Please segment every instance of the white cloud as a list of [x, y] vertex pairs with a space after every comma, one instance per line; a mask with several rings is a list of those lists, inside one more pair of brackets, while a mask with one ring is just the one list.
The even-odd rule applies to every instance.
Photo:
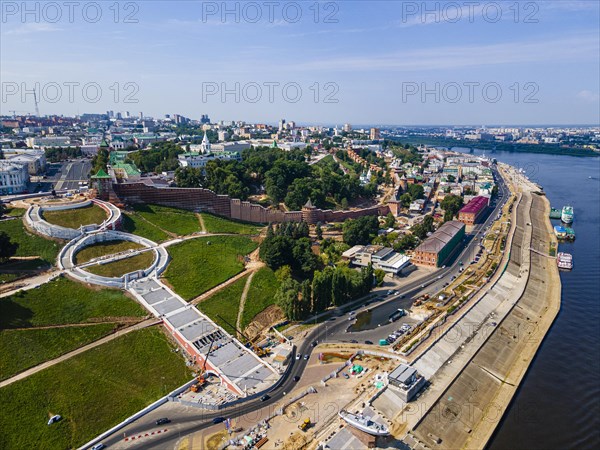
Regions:
[[583, 90], [578, 93], [577, 93], [576, 97], [581, 100], [588, 103], [595, 103], [600, 101], [600, 94], [597, 93], [589, 90]]
[[375, 55], [353, 56], [307, 61], [292, 67], [296, 70], [377, 71], [378, 70], [406, 71], [454, 69], [469, 67], [492, 66], [497, 65], [539, 63], [543, 62], [590, 61], [597, 60], [597, 56], [600, 50], [597, 35], [578, 35], [559, 39], [549, 40], [544, 39], [526, 42], [518, 41], [496, 44], [451, 46], [412, 49], [404, 51]]
[[52, 24], [44, 23], [26, 23], [21, 26], [11, 29], [6, 30], [1, 34], [6, 35], [24, 35], [37, 33], [52, 32], [62, 31], [63, 29]]

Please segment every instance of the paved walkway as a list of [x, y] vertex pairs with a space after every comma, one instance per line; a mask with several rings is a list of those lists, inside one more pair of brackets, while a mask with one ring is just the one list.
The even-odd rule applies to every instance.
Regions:
[[98, 340], [72, 351], [52, 360], [43, 363], [18, 374], [10, 378], [0, 382], [0, 388], [4, 387], [18, 381], [30, 376], [40, 371], [67, 360], [75, 356], [111, 341], [131, 332], [161, 323], [161, 321], [152, 318], [104, 337]]
[[[241, 295], [240, 304], [237, 318], [236, 325], [237, 330], [241, 330], [241, 323], [245, 304], [248, 292], [252, 282], [252, 280], [256, 272], [252, 271], [246, 281], [243, 291]], [[242, 338], [239, 334], [241, 333], [237, 332], [238, 338]]]
[[252, 271], [245, 269], [245, 270], [231, 278], [220, 284], [207, 291], [193, 299], [189, 303], [195, 305], [207, 299], [219, 291], [251, 273]]
[[0, 298], [8, 297], [22, 290], [24, 291], [36, 288], [48, 282], [62, 274], [64, 271], [56, 269], [36, 276], [26, 278], [26, 279], [17, 280], [14, 282], [8, 283], [2, 287], [8, 289], [0, 294]]

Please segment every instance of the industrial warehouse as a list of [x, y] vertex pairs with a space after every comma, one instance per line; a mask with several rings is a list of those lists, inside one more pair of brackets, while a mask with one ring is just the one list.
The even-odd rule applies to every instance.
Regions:
[[478, 221], [484, 214], [489, 204], [489, 198], [482, 196], [476, 196], [467, 203], [459, 212], [458, 216], [458, 220], [466, 225], [472, 225], [478, 222]]
[[439, 267], [443, 265], [463, 238], [465, 234], [465, 224], [459, 221], [450, 221], [445, 223], [435, 232], [416, 248], [412, 260], [413, 264], [432, 267]]

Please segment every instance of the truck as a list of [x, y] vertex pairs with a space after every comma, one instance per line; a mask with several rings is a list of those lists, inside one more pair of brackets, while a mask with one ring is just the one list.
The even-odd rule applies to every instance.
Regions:
[[389, 316], [389, 322], [392, 323], [398, 320], [402, 317], [406, 315], [406, 314], [405, 310], [401, 309], [399, 309], [393, 313]]

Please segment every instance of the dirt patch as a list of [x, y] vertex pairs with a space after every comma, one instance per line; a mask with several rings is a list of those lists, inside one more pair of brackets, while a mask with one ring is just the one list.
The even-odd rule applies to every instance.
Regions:
[[286, 318], [282, 310], [276, 305], [271, 305], [256, 316], [252, 322], [248, 325], [244, 331], [247, 336], [251, 339], [260, 334], [265, 329], [276, 323], [280, 322]]

